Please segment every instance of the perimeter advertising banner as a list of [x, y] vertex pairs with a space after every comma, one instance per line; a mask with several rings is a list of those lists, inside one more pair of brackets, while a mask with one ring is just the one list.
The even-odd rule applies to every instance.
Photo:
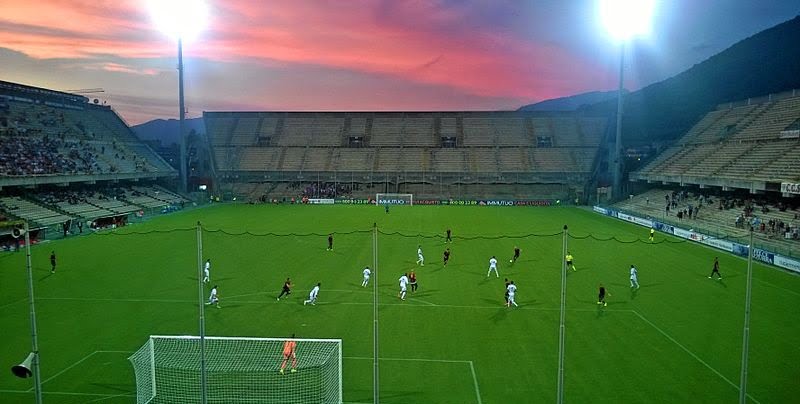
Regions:
[[[653, 228], [663, 232], [694, 241], [738, 255], [738, 256], [747, 257], [749, 253], [749, 246], [725, 240], [718, 239], [690, 230], [683, 229], [655, 221], [651, 221], [594, 205], [593, 210], [598, 213], [618, 218], [629, 222], [647, 226], [647, 223], [651, 223]], [[758, 261], [770, 264], [796, 272], [800, 273], [800, 260], [776, 254], [766, 250], [756, 248], [753, 251], [753, 258]]]
[[796, 183], [781, 183], [781, 192], [784, 193], [796, 194], [800, 194], [800, 184]]

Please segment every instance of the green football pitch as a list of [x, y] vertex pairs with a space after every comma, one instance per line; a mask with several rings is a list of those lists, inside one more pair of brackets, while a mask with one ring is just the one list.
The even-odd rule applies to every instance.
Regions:
[[[738, 401], [745, 296], [746, 260], [658, 233], [655, 244], [647, 242], [647, 229], [611, 219], [583, 209], [562, 207], [393, 207], [389, 214], [374, 206], [284, 206], [218, 205], [159, 217], [109, 233], [68, 238], [32, 248], [44, 400], [53, 403], [135, 403], [134, 375], [127, 358], [153, 335], [198, 335], [196, 221], [203, 222], [203, 257], [212, 259], [211, 283], [218, 284], [222, 308], [206, 307], [207, 336], [341, 338], [343, 342], [343, 394], [345, 403], [372, 402], [373, 290], [361, 287], [362, 269], [373, 264], [373, 223], [377, 223], [378, 281], [380, 340], [380, 399], [386, 403], [464, 403], [555, 402], [557, 389], [562, 225], [570, 226], [569, 248], [578, 271], [568, 271], [564, 390], [567, 403], [729, 403]], [[800, 277], [772, 268], [754, 264], [748, 390], [750, 403], [790, 403], [800, 398], [800, 317]], [[0, 351], [0, 403], [33, 402], [32, 379], [18, 379], [8, 370], [30, 351], [30, 334], [24, 253], [1, 253], [0, 264], [0, 321], [3, 330]], [[414, 269], [421, 287], [404, 301], [397, 298], [399, 275]], [[504, 307], [504, 277], [516, 282], [518, 307]], [[290, 276], [295, 284], [291, 297], [275, 301], [285, 277]], [[317, 281], [322, 284], [317, 306], [301, 304]], [[603, 283], [610, 291], [607, 308], [596, 305], [598, 284]], [[630, 291], [628, 268], [637, 265], [641, 289]], [[719, 256], [723, 280], [708, 279], [714, 257]], [[500, 278], [486, 276], [488, 260], [497, 255]], [[58, 271], [51, 275], [48, 255], [53, 249], [58, 257]], [[421, 245], [426, 257], [424, 268], [415, 265], [417, 245]], [[453, 251], [450, 264], [443, 268], [441, 257], [446, 246]], [[509, 263], [515, 244], [523, 250], [519, 262]], [[326, 251], [328, 233], [335, 233], [334, 251]], [[444, 244], [444, 230], [452, 228], [454, 241]]]

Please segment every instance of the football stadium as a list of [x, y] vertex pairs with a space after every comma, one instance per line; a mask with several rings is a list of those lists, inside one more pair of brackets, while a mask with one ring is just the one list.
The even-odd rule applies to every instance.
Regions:
[[[254, 43], [241, 27], [242, 42], [213, 44], [227, 34], [220, 20], [244, 15], [253, 25], [265, 21], [296, 23], [293, 7], [277, 5], [268, 18], [244, 2], [212, 3], [205, 14], [198, 11], [205, 1], [180, 0], [163, 7], [127, 2], [101, 16], [82, 2], [67, 2], [40, 16], [43, 22], [87, 16], [127, 27], [155, 24], [162, 12], [208, 21], [204, 38], [186, 41], [193, 27], [177, 24], [177, 59], [172, 38], [142, 49], [110, 48], [90, 41], [23, 49], [29, 35], [77, 36], [78, 27], [34, 28], [27, 13], [0, 18], [0, 38], [23, 38], [0, 47], [11, 67], [21, 58], [89, 72], [96, 88], [76, 89], [88, 82], [32, 67], [0, 76], [0, 319], [4, 329], [0, 353], [0, 402], [5, 403], [728, 403], [795, 403], [800, 395], [800, 320], [800, 48], [787, 45], [800, 36], [800, 10], [795, 6], [773, 23], [753, 20], [753, 32], [735, 31], [729, 44], [655, 81], [638, 76], [648, 58], [635, 52], [654, 27], [618, 21], [619, 13], [667, 15], [661, 2], [622, 0], [597, 1], [609, 25], [610, 79], [583, 91], [619, 88], [609, 93], [557, 98], [511, 108], [496, 99], [497, 108], [430, 104], [426, 87], [410, 103], [338, 104], [277, 102], [282, 83], [259, 104], [227, 103], [195, 93], [262, 92], [261, 84], [248, 81], [251, 59], [225, 73], [230, 89], [214, 80], [213, 51]], [[405, 17], [431, 18], [436, 32], [462, 22], [439, 15], [454, 4], [382, 4]], [[158, 95], [162, 79], [171, 84], [167, 102], [110, 93], [123, 75]], [[549, 13], [545, 4], [465, 4], [458, 11], [474, 7], [484, 14]], [[351, 15], [331, 24], [318, 2], [299, 2], [308, 30], [354, 21]], [[370, 79], [346, 80], [334, 73], [341, 97], [374, 90]], [[132, 60], [154, 60], [159, 51], [171, 69], [151, 74], [149, 64], [136, 73]], [[326, 100], [328, 89], [303, 84], [304, 76], [291, 91]], [[287, 67], [276, 59], [255, 69], [263, 75]], [[553, 80], [573, 80], [567, 66], [556, 66]], [[299, 40], [286, 32], [274, 34], [297, 47]], [[345, 33], [368, 37], [380, 28]], [[90, 34], [98, 41], [111, 41], [114, 35]], [[191, 71], [207, 69], [208, 83]], [[396, 40], [411, 31], [389, 31]], [[594, 13], [596, 2], [579, 2]]]

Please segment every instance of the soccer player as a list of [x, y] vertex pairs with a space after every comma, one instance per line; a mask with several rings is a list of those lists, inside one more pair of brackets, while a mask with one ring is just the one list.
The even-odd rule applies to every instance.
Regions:
[[311, 303], [311, 305], [315, 305], [320, 288], [321, 284], [322, 283], [318, 283], [317, 285], [313, 287], [309, 294], [309, 299], [304, 301], [304, 305]]
[[328, 235], [328, 246], [327, 251], [332, 251], [333, 249], [333, 237], [332, 233]]
[[208, 283], [210, 279], [210, 268], [211, 264], [210, 263], [210, 259], [207, 259], [207, 260], [204, 267], [204, 274], [203, 283]]
[[508, 303], [508, 294], [509, 296], [508, 288], [510, 284], [510, 281], [507, 279], [509, 278], [504, 278], [505, 285], [504, 294], [504, 298], [507, 305]]
[[388, 214], [389, 212], [389, 205], [387, 202], [385, 205], [384, 203], [385, 213]]
[[411, 289], [412, 293], [415, 293], [417, 289], [417, 284], [416, 275], [414, 271], [412, 270], [409, 275], [409, 282], [411, 286]]
[[400, 287], [399, 297], [401, 300], [405, 300], [406, 292], [406, 288], [409, 281], [407, 274], [403, 274], [399, 279], [399, 283]]
[[[283, 360], [280, 367], [280, 373], [283, 374], [288, 360], [291, 358], [292, 364], [291, 373], [295, 373], [296, 371], [297, 358], [296, 357], [296, 341], [289, 339], [284, 341], [283, 350]], [[295, 334], [293, 333], [291, 338], [295, 338]]]
[[630, 280], [631, 288], [639, 289], [638, 278], [638, 272], [634, 265], [631, 265], [630, 270]]
[[54, 251], [51, 251], [50, 259], [51, 267], [51, 273], [55, 273], [56, 267], [56, 256]]
[[424, 266], [424, 258], [423, 253], [421, 247], [421, 245], [418, 245], [418, 249], [417, 253], [418, 255], [418, 259], [415, 263], [421, 266]]
[[516, 307], [518, 307], [518, 305], [515, 301], [515, 295], [517, 288], [513, 281], [511, 281], [509, 285], [507, 286], [508, 298], [508, 302], [507, 300], [506, 305], [508, 308], [512, 304]]
[[565, 258], [567, 266], [567, 269], [571, 269], [570, 268], [574, 271], [576, 271], [576, 268], [573, 263], [573, 257], [570, 252], [568, 252]]
[[520, 254], [520, 248], [517, 246], [515, 246], [514, 249], [514, 254], [512, 258], [512, 259], [508, 262], [513, 263], [519, 258]]
[[450, 252], [449, 248], [445, 248], [447, 249], [443, 252], [443, 265], [446, 266], [449, 260], [450, 256]]
[[655, 232], [654, 228], [651, 228], [650, 231], [649, 236], [649, 240], [650, 242], [654, 242], [654, 238]]
[[211, 290], [209, 298], [207, 303], [205, 304], [208, 305], [215, 304], [217, 308], [220, 308], [219, 302], [218, 291], [218, 286], [216, 285], [215, 284]]
[[287, 278], [283, 285], [282, 290], [277, 299], [279, 301], [281, 297], [285, 295], [288, 297], [288, 296], [291, 292], [290, 290], [292, 285], [291, 284], [290, 278], [287, 277]]
[[489, 277], [491, 272], [495, 271], [494, 272], [499, 279], [499, 274], [496, 265], [497, 265], [497, 261], [494, 255], [492, 257], [489, 261], [489, 268], [487, 273], [487, 277]]
[[451, 229], [448, 228], [446, 231], [446, 243], [448, 242], [452, 243], [451, 233]]
[[707, 278], [712, 279], [714, 274], [716, 273], [718, 277], [718, 280], [721, 280], [721, 274], [719, 270], [719, 266], [718, 257], [715, 257], [715, 259], [713, 265], [712, 274]]
[[[607, 293], [606, 288], [602, 285], [604, 284], [600, 284], [599, 287], [598, 297], [598, 301], [597, 304], [600, 305], [602, 304], [604, 307], [607, 306], [605, 299]], [[610, 296], [610, 293], [607, 294]]]
[[370, 268], [368, 266], [362, 271], [363, 275], [362, 287], [366, 287], [368, 283], [370, 278], [371, 272]]

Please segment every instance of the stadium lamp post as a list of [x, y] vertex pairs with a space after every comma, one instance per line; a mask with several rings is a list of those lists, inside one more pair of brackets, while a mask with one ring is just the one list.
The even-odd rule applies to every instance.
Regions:
[[32, 350], [23, 362], [12, 367], [12, 373], [16, 376], [22, 378], [34, 377], [34, 387], [33, 387], [35, 403], [42, 404], [42, 383], [40, 370], [37, 325], [35, 311], [34, 288], [32, 266], [30, 240], [30, 230], [28, 221], [10, 222], [13, 226], [11, 235], [15, 238], [24, 237], [26, 252], [26, 262], [29, 305], [29, 311], [31, 330], [31, 344]]
[[619, 72], [617, 102], [613, 187], [613, 195], [615, 199], [622, 199], [622, 194], [622, 120], [623, 108], [624, 66], [625, 44], [636, 37], [646, 35], [650, 32], [651, 22], [654, 6], [654, 0], [600, 0], [598, 4], [600, 17], [607, 32], [620, 46]]
[[198, 35], [204, 26], [208, 15], [204, 0], [149, 0], [148, 4], [156, 26], [167, 35], [177, 40], [177, 51], [179, 83], [179, 106], [180, 172], [181, 191], [185, 193], [188, 186], [186, 133], [185, 128], [185, 118], [186, 110], [184, 96], [184, 82], [183, 47], [184, 41], [189, 41]]

